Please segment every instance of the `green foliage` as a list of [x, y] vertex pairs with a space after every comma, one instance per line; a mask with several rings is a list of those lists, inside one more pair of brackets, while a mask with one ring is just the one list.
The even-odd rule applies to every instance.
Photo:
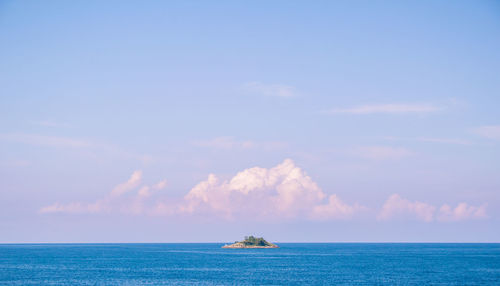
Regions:
[[245, 239], [241, 242], [247, 246], [270, 246], [272, 245], [263, 238], [261, 236], [260, 238], [252, 236], [245, 236]]

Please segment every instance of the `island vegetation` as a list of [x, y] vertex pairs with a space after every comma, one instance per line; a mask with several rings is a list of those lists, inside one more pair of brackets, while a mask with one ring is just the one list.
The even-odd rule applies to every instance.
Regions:
[[278, 246], [265, 240], [263, 237], [245, 236], [244, 240], [242, 241], [237, 241], [233, 244], [227, 245], [225, 245], [221, 248], [278, 248]]

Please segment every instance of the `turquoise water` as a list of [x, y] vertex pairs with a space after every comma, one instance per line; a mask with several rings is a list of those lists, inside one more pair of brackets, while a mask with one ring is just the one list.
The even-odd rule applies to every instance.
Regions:
[[264, 285], [404, 285], [500, 285], [500, 244], [351, 244], [347, 243], [319, 244], [282, 244], [279, 249], [221, 249], [222, 244], [15, 244], [0, 244], [0, 284], [16, 285]]

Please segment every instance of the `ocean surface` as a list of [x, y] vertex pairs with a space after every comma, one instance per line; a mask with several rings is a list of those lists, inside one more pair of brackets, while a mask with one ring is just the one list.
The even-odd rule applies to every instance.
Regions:
[[407, 244], [403, 243], [389, 244], [352, 243], [304, 244], [282, 243], [279, 249], [221, 249], [222, 244], [0, 244], [0, 285], [500, 285], [500, 244]]

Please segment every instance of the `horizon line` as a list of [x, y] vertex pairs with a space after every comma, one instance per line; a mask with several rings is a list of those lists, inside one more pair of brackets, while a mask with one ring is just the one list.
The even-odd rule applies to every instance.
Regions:
[[[346, 241], [334, 242], [272, 242], [278, 244], [500, 244], [500, 241], [495, 242], [491, 241], [473, 242], [460, 242], [456, 241], [442, 242], [444, 241], [439, 242], [425, 241], [421, 242], [409, 241], [384, 241], [380, 242], [372, 241], [374, 242], [366, 241], [358, 241], [350, 242]], [[0, 245], [18, 245], [25, 244], [23, 245], [34, 244], [222, 244], [230, 242], [226, 241], [224, 242], [0, 242]]]

